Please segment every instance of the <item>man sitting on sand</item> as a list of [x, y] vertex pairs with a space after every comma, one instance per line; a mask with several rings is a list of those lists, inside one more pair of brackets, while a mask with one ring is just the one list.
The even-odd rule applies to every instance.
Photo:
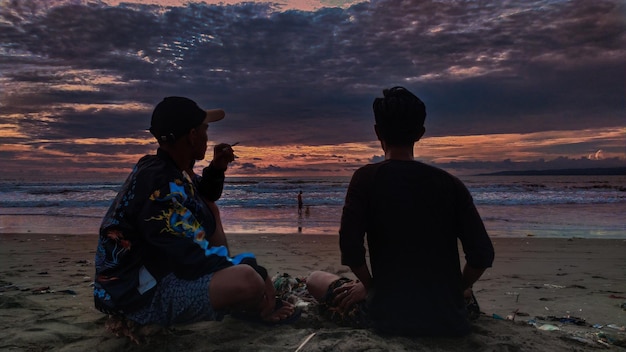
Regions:
[[[358, 280], [355, 281], [326, 272], [313, 272], [307, 279], [308, 291], [319, 301], [322, 314], [341, 324], [363, 327], [372, 327], [384, 333], [407, 335], [433, 335], [456, 336], [467, 334], [470, 330], [466, 305], [473, 299], [472, 286], [493, 262], [494, 252], [492, 244], [470, 194], [460, 180], [444, 171], [414, 160], [414, 144], [424, 135], [425, 106], [421, 100], [402, 86], [383, 90], [384, 97], [374, 99], [375, 131], [385, 154], [385, 161], [362, 167], [355, 172], [347, 190], [339, 234], [342, 264], [349, 266]], [[463, 271], [461, 271], [457, 240], [461, 242], [466, 261]], [[366, 263], [365, 234], [367, 234], [371, 272]]]
[[[204, 159], [207, 147], [207, 131], [209, 123], [221, 120], [225, 115], [223, 110], [203, 110], [192, 100], [181, 97], [168, 97], [158, 104], [152, 114], [150, 131], [157, 138], [159, 145], [156, 155], [147, 155], [139, 160], [109, 209], [102, 222], [95, 262], [96, 273], [94, 292], [95, 306], [102, 312], [127, 319], [139, 325], [153, 324], [167, 326], [204, 320], [221, 320], [228, 311], [245, 311], [257, 317], [259, 321], [271, 323], [288, 321], [297, 313], [293, 305], [276, 299], [274, 288], [266, 270], [257, 264], [253, 254], [244, 254], [231, 258], [214, 201], [221, 196], [226, 168], [234, 159], [234, 152], [229, 144], [221, 144], [215, 147], [213, 161], [203, 170], [202, 177], [194, 173], [193, 168], [195, 161]], [[132, 332], [122, 331], [132, 337]]]

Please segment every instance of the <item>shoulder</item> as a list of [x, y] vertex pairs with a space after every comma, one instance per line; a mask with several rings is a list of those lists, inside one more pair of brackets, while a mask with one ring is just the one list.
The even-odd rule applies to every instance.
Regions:
[[372, 180], [375, 174], [377, 173], [383, 162], [375, 163], [365, 165], [358, 168], [353, 174], [351, 179], [351, 183], [360, 183]]
[[182, 179], [183, 175], [176, 167], [166, 160], [156, 155], [148, 155], [141, 158], [133, 170], [135, 182], [137, 186], [145, 189], [151, 191], [168, 186], [171, 182], [175, 182]]
[[431, 173], [431, 180], [437, 185], [439, 190], [443, 190], [455, 198], [458, 204], [467, 204], [467, 202], [473, 202], [472, 196], [468, 188], [460, 178], [442, 169], [429, 165], [427, 165]]
[[373, 172], [379, 167], [380, 163], [376, 163], [372, 164], [368, 164], [360, 167], [355, 171], [353, 175], [360, 175], [369, 173]]
[[419, 169], [420, 168], [423, 173], [428, 173], [437, 178], [443, 180], [447, 181], [451, 183], [463, 185], [463, 182], [456, 176], [447, 171], [442, 169], [422, 162], [416, 161], [415, 163]]

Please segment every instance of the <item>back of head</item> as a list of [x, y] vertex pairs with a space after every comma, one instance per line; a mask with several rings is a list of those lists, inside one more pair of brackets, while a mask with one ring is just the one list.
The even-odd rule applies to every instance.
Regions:
[[383, 97], [374, 99], [373, 108], [377, 128], [379, 132], [379, 137], [389, 145], [412, 145], [421, 135], [423, 128], [426, 115], [425, 104], [416, 96], [405, 88], [397, 86], [390, 89], [383, 90]]

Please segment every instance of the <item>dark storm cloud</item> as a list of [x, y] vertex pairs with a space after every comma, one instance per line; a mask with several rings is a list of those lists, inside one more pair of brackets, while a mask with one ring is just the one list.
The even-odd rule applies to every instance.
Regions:
[[[28, 0], [9, 2], [0, 14], [1, 66], [4, 92], [11, 86], [40, 88], [13, 89], [1, 99], [4, 113], [31, 113], [35, 125], [37, 112], [59, 103], [110, 104], [138, 103], [152, 106], [166, 95], [187, 95], [207, 108], [220, 106], [227, 110], [228, 118], [217, 128], [223, 138], [247, 139], [249, 145], [304, 144], [329, 144], [372, 140], [371, 101], [385, 87], [404, 84], [423, 98], [428, 106], [428, 135], [502, 133], [602, 127], [623, 125], [624, 89], [623, 78], [626, 41], [623, 16], [625, 6], [618, 1], [596, 0], [574, 1], [510, 1], [479, 3], [468, 1], [404, 1], [382, 0], [358, 4], [347, 9], [327, 8], [313, 12], [281, 11], [271, 5], [248, 3], [226, 6], [199, 4], [168, 8], [151, 5], [121, 5], [113, 8], [98, 2]], [[67, 108], [49, 114], [41, 138], [138, 136], [147, 126], [150, 111], [146, 109], [125, 114], [102, 109], [77, 112]], [[126, 85], [100, 84], [91, 92], [56, 90], [55, 85], [83, 80], [85, 85], [96, 84], [96, 79], [82, 76], [86, 70], [115, 77]]]
[[[131, 111], [111, 111], [107, 109], [91, 108], [84, 111], [78, 111], [71, 106], [57, 107], [52, 112], [38, 113], [37, 108], [29, 104], [12, 111], [21, 115], [20, 128], [23, 132], [29, 134], [36, 140], [51, 140], [84, 138], [135, 137], [141, 138], [151, 136], [146, 132], [149, 127], [149, 112], [138, 113]], [[52, 96], [39, 96], [39, 102], [43, 104], [48, 101], [50, 105], [42, 106], [42, 110], [60, 101], [60, 97], [72, 100], [72, 93]], [[74, 105], [85, 99], [86, 95], [82, 94], [73, 99]], [[0, 117], [0, 122], [10, 123], [12, 119]]]

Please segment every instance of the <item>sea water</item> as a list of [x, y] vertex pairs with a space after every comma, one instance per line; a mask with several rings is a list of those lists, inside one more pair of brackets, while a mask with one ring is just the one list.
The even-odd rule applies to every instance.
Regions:
[[[460, 176], [469, 189], [491, 237], [549, 237], [626, 238], [626, 175], [620, 176]], [[245, 178], [227, 177], [222, 198], [218, 201], [226, 233], [256, 234], [272, 233], [289, 234], [318, 234], [337, 235], [343, 202], [350, 177], [327, 177], [321, 178], [303, 177]], [[40, 183], [0, 182], [0, 233], [97, 234], [101, 219], [120, 187], [120, 182]], [[303, 191], [304, 207], [300, 214], [297, 208], [297, 193]]]

